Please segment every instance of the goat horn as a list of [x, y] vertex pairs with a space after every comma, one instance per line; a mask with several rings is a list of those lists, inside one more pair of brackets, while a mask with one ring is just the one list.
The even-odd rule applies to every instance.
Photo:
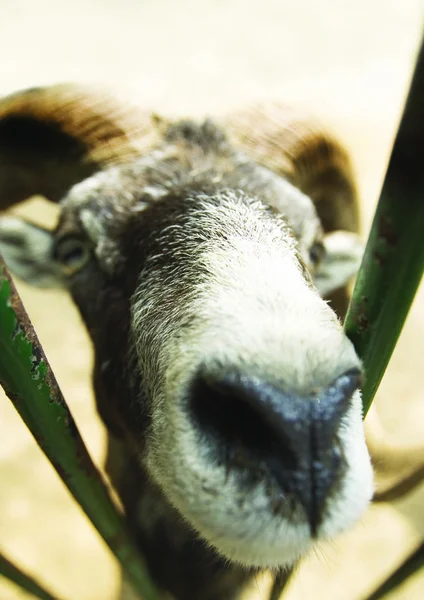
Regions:
[[248, 154], [251, 158], [287, 178], [313, 200], [325, 231], [340, 229], [357, 232], [359, 228], [359, 215], [357, 197], [352, 166], [348, 154], [341, 144], [328, 132], [313, 120], [285, 105], [274, 103], [253, 106], [230, 114], [226, 117], [226, 123], [234, 142]]
[[0, 99], [0, 211], [34, 195], [41, 195], [54, 202], [58, 202], [70, 187], [106, 165], [122, 162], [145, 151], [153, 141], [155, 127], [150, 121], [149, 114], [136, 108], [123, 106], [106, 94], [69, 84], [29, 89]]

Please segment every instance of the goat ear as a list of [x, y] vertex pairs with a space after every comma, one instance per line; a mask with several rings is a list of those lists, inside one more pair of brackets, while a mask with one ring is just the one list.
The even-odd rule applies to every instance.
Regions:
[[315, 285], [322, 296], [325, 297], [334, 291], [346, 285], [352, 277], [356, 275], [361, 263], [363, 252], [363, 246], [359, 238], [356, 234], [345, 231], [335, 231], [324, 236], [324, 244], [325, 250], [322, 262], [319, 266], [314, 278]]
[[52, 255], [53, 241], [52, 233], [47, 230], [21, 219], [13, 217], [1, 217], [0, 222], [0, 253], [11, 272], [26, 282], [37, 287], [64, 287], [64, 280], [60, 270]]
[[122, 162], [141, 153], [149, 144], [149, 136], [155, 133], [147, 113], [123, 106], [105, 94], [71, 85], [59, 85], [50, 87], [31, 89], [0, 99], [0, 211], [33, 195], [41, 195], [55, 203], [62, 198], [70, 187], [106, 165]]

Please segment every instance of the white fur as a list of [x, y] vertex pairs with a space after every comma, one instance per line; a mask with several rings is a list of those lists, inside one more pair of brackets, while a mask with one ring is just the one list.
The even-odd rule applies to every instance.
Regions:
[[[249, 566], [274, 567], [292, 564], [312, 546], [309, 527], [301, 508], [288, 520], [273, 515], [265, 489], [265, 482], [257, 485], [247, 497], [239, 484], [237, 475], [215, 464], [183, 407], [189, 383], [200, 364], [206, 365], [209, 373], [222, 374], [234, 368], [276, 385], [286, 385], [302, 394], [317, 386], [326, 386], [346, 370], [359, 365], [359, 360], [333, 312], [304, 279], [296, 257], [293, 240], [281, 235], [281, 230], [252, 222], [258, 241], [235, 235], [224, 248], [213, 244], [198, 248], [198, 260], [212, 275], [208, 284], [202, 283], [185, 309], [186, 315], [169, 312], [158, 326], [155, 339], [157, 353], [155, 366], [146, 363], [144, 330], [159, 290], [154, 280], [148, 278], [141, 284], [133, 308], [134, 328], [140, 335], [137, 345], [141, 371], [152, 368], [166, 373], [165, 383], [157, 379], [150, 391], [154, 395], [153, 444], [148, 457], [148, 468], [170, 500], [206, 541], [227, 558]], [[334, 494], [318, 534], [318, 541], [335, 535], [349, 526], [361, 516], [372, 496], [372, 471], [362, 428], [360, 395], [356, 392], [340, 430], [340, 437], [349, 468], [338, 492]], [[179, 331], [179, 320], [190, 313], [199, 317], [185, 335]]]

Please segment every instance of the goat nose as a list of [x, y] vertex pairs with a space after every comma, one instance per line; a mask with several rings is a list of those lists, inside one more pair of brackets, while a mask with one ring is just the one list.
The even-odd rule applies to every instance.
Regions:
[[296, 498], [306, 513], [312, 536], [316, 534], [330, 491], [340, 476], [343, 460], [337, 435], [341, 420], [349, 405], [352, 395], [359, 387], [362, 373], [357, 369], [351, 369], [333, 381], [328, 387], [303, 395], [296, 395], [256, 378], [233, 373], [227, 374], [218, 380], [203, 374], [198, 376], [193, 386], [189, 404], [192, 417], [202, 433], [208, 437], [208, 442], [228, 461], [227, 467], [240, 466], [249, 471], [258, 471], [258, 465], [264, 465], [267, 473], [272, 476], [284, 496]]

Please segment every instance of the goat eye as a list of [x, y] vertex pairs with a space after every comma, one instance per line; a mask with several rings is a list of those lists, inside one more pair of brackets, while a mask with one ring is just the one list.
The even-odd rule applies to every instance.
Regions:
[[309, 253], [310, 259], [313, 265], [316, 266], [321, 262], [324, 256], [325, 249], [323, 243], [319, 242], [315, 242], [311, 247], [309, 251]]
[[77, 272], [85, 266], [90, 256], [90, 251], [88, 247], [87, 241], [76, 236], [67, 236], [57, 241], [54, 253], [54, 258], [58, 261], [65, 272], [66, 275], [71, 275]]

